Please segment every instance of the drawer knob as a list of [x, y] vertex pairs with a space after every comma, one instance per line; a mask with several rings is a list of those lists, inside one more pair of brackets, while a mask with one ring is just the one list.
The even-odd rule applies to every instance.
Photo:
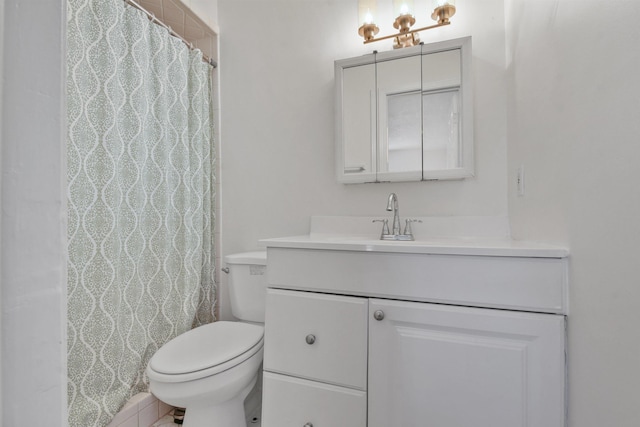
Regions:
[[313, 424], [309, 422], [305, 423], [303, 427], [313, 427]]
[[[311, 334], [308, 334], [305, 339], [307, 344], [311, 345], [315, 343], [316, 339], [315, 335]], [[309, 423], [307, 423], [308, 425], [312, 427], [313, 426]]]
[[379, 321], [383, 320], [385, 316], [383, 311], [381, 310], [376, 310], [373, 315], [374, 319]]

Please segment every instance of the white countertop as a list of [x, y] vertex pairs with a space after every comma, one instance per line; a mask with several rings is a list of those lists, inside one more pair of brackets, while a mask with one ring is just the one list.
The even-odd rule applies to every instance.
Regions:
[[266, 239], [260, 240], [260, 244], [268, 248], [282, 248], [328, 250], [371, 252], [402, 253], [479, 256], [520, 257], [551, 258], [563, 258], [568, 257], [569, 253], [568, 249], [561, 247], [539, 243], [506, 239], [474, 238], [428, 238], [423, 240], [409, 241], [384, 241], [370, 235], [344, 235], [322, 234], [311, 234], [299, 236]]

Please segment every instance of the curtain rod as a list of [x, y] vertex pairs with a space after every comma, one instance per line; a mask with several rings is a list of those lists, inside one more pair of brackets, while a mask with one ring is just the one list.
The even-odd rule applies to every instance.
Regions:
[[[124, 0], [124, 2], [132, 6], [146, 14], [147, 16], [152, 22], [157, 24], [164, 28], [173, 36], [177, 38], [183, 42], [189, 49], [194, 50], [195, 48], [192, 43], [188, 41], [159, 19], [152, 13], [148, 11], [134, 0]], [[209, 64], [214, 68], [217, 68], [217, 62], [203, 53], [202, 52], [203, 60]]]

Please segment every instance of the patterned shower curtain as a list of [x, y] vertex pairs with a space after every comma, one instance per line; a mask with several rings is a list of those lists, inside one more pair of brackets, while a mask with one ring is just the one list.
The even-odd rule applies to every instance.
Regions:
[[215, 292], [213, 277], [213, 174], [214, 152], [212, 138], [210, 66], [203, 62], [200, 52], [192, 51], [162, 28], [150, 22], [141, 12], [119, 0], [68, 0], [68, 78], [67, 82], [68, 122], [68, 384], [69, 426], [74, 427], [106, 426], [131, 395], [147, 390], [144, 370], [150, 358], [161, 345], [194, 326], [212, 321]]

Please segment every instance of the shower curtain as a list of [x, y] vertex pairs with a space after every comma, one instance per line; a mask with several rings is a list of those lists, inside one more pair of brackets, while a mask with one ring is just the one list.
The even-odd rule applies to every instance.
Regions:
[[69, 426], [74, 427], [106, 426], [131, 395], [147, 390], [144, 370], [152, 354], [169, 339], [195, 326], [212, 321], [215, 297], [212, 232], [214, 189], [210, 66], [203, 62], [200, 51], [192, 51], [162, 28], [150, 22], [143, 13], [119, 0], [68, 0], [67, 118], [68, 122], [68, 384]]

